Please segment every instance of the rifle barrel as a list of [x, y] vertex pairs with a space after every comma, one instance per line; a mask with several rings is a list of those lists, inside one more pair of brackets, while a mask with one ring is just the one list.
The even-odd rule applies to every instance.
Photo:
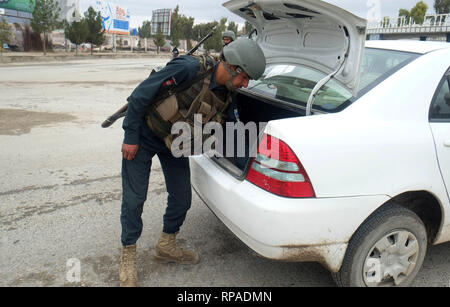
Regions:
[[196, 46], [195, 46], [190, 50], [189, 50], [187, 54], [190, 55], [194, 53], [203, 43], [213, 35], [216, 29], [216, 25], [205, 37], [198, 42]]

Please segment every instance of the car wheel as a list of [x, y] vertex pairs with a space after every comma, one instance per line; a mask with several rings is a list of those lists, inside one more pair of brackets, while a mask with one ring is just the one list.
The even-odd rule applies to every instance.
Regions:
[[413, 212], [398, 205], [391, 203], [374, 212], [356, 232], [350, 241], [340, 271], [332, 274], [338, 286], [357, 287], [402, 286], [407, 286], [411, 284], [421, 267], [426, 254], [427, 242], [426, 228], [420, 218]]

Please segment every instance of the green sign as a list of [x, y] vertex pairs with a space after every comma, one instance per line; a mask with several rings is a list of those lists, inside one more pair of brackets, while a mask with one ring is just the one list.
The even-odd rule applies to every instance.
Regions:
[[15, 10], [19, 11], [32, 13], [34, 9], [35, 2], [36, 1], [32, 0], [33, 4], [30, 8], [30, 0], [0, 0], [0, 8]]

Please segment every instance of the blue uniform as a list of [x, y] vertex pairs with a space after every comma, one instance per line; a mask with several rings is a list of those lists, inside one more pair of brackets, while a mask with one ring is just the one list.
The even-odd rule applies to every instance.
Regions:
[[[145, 113], [160, 90], [163, 82], [172, 78], [178, 86], [185, 84], [195, 77], [200, 68], [197, 60], [189, 56], [181, 56], [170, 61], [165, 68], [152, 74], [136, 88], [128, 99], [129, 104], [126, 116], [123, 123], [125, 133], [124, 144], [139, 145], [139, 149], [134, 159], [130, 161], [123, 159], [122, 166], [122, 179], [123, 195], [121, 213], [122, 236], [121, 241], [124, 246], [135, 244], [141, 235], [143, 226], [141, 216], [147, 196], [152, 159], [156, 154], [160, 161], [165, 179], [168, 196], [167, 206], [163, 221], [163, 232], [170, 234], [178, 232], [185, 219], [187, 212], [191, 205], [191, 192], [189, 159], [185, 157], [175, 158], [161, 139], [154, 135], [145, 122]], [[215, 78], [215, 71], [216, 67], [213, 72], [211, 80], [210, 87], [217, 94], [226, 94], [226, 88], [216, 85]]]

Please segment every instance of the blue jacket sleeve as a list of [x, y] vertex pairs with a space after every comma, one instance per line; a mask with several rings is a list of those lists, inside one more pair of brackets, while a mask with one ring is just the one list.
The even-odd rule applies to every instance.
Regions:
[[125, 118], [123, 122], [123, 128], [125, 132], [124, 144], [135, 145], [139, 144], [141, 128], [145, 123], [145, 115], [146, 111], [152, 104], [160, 89], [163, 82], [173, 77], [177, 85], [181, 85], [184, 83], [188, 82], [195, 77], [200, 68], [198, 61], [190, 56], [182, 56], [172, 60], [161, 70], [152, 74], [135, 89], [127, 100], [129, 104]]

